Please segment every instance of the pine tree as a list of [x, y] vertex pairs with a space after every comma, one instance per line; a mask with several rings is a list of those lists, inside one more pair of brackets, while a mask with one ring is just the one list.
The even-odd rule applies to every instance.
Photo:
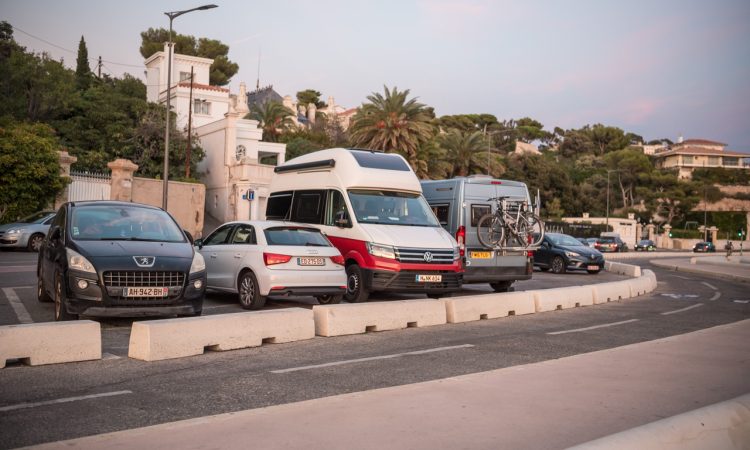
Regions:
[[86, 90], [90, 86], [92, 75], [89, 65], [87, 47], [83, 36], [82, 35], [79, 45], [77, 57], [76, 76], [76, 87], [80, 90]]

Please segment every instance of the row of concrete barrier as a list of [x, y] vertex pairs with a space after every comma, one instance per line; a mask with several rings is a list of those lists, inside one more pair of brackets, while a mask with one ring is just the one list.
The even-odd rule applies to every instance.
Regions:
[[[129, 357], [146, 361], [154, 361], [202, 354], [206, 349], [220, 351], [260, 346], [264, 343], [282, 343], [310, 339], [316, 336], [336, 336], [465, 322], [579, 307], [621, 300], [641, 295], [656, 289], [656, 276], [652, 271], [621, 263], [607, 262], [606, 270], [634, 277], [628, 280], [575, 287], [468, 296], [438, 300], [432, 299], [314, 306], [312, 310], [299, 308], [204, 316], [200, 317], [134, 322], [130, 334]], [[101, 359], [101, 333], [99, 322], [83, 320], [78, 322], [25, 324], [0, 327], [0, 368], [9, 359], [21, 359], [31, 365]]]

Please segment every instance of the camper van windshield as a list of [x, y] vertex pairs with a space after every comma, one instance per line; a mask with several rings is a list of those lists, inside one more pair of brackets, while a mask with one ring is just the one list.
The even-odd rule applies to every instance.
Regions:
[[351, 190], [348, 193], [354, 212], [359, 223], [366, 223], [413, 226], [438, 227], [439, 224], [427, 203], [421, 195], [417, 194], [389, 191]]

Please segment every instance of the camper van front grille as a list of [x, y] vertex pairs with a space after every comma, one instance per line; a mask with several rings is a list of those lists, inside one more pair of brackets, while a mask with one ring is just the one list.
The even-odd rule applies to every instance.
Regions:
[[454, 251], [451, 249], [433, 249], [415, 248], [395, 247], [396, 258], [398, 261], [407, 263], [436, 264], [452, 264], [454, 261]]

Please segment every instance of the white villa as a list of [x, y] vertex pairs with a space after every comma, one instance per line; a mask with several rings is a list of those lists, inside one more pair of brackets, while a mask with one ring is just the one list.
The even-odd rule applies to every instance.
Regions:
[[[270, 181], [275, 165], [285, 162], [286, 144], [261, 142], [262, 132], [257, 121], [242, 118], [249, 112], [246, 100], [247, 96], [245, 83], [240, 83], [240, 92], [234, 96], [227, 88], [209, 85], [209, 70], [213, 60], [205, 58], [172, 53], [172, 74], [171, 105], [177, 117], [177, 128], [187, 130], [192, 106], [192, 129], [206, 153], [205, 159], [198, 164], [201, 179], [206, 186], [206, 213], [220, 221], [259, 219], [265, 217], [265, 209]], [[165, 43], [164, 50], [156, 53], [146, 60], [147, 100], [160, 103], [166, 102], [168, 48]], [[192, 103], [190, 76], [192, 67], [194, 73], [192, 85]]]

